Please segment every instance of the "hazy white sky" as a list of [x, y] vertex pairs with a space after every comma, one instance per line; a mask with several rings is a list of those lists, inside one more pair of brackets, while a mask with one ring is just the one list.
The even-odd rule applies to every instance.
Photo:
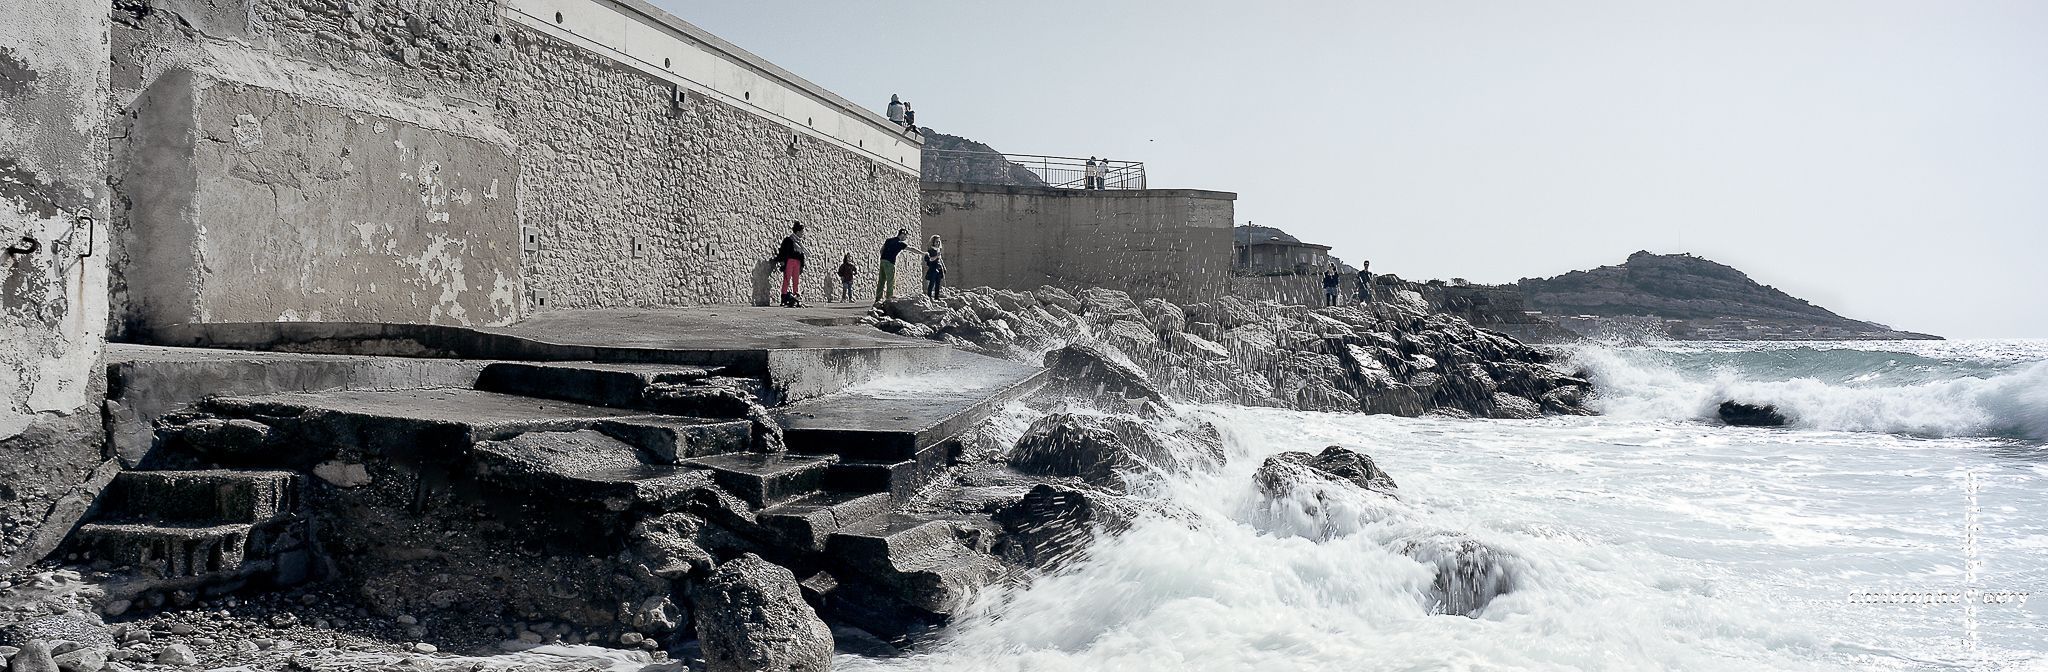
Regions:
[[882, 105], [893, 92], [916, 104], [921, 124], [1020, 153], [1105, 156], [1147, 162], [1152, 185], [1237, 191], [1237, 219], [1281, 228], [1403, 277], [1500, 282], [1616, 263], [1635, 250], [1699, 253], [1847, 316], [1956, 337], [2048, 337], [2048, 81], [2048, 2], [1955, 0], [1228, 2], [982, 2], [902, 0], [887, 3], [657, 0], [657, 4], [850, 99]]

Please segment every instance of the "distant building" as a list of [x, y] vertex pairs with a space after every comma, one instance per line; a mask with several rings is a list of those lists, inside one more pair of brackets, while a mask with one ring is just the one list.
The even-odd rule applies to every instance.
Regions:
[[1280, 273], [1305, 273], [1317, 271], [1332, 263], [1342, 264], [1329, 254], [1330, 246], [1306, 243], [1277, 228], [1246, 224], [1234, 228], [1235, 265], [1240, 272], [1255, 274]]

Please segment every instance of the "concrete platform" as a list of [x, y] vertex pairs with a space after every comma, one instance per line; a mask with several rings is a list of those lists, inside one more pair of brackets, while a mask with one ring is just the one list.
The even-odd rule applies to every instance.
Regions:
[[764, 377], [785, 402], [817, 397], [883, 375], [915, 372], [925, 354], [948, 348], [927, 340], [907, 338], [856, 326], [864, 308], [854, 305], [791, 309], [771, 307], [710, 306], [670, 309], [612, 309], [548, 311], [506, 326], [476, 327], [437, 325], [328, 322], [208, 323], [167, 327], [156, 332], [162, 345], [312, 353], [522, 361], [577, 361], [700, 365], [720, 368], [725, 375]]
[[950, 349], [934, 352], [915, 374], [874, 379], [827, 396], [784, 406], [775, 412], [790, 444], [809, 451], [828, 450], [852, 461], [891, 463], [917, 459], [924, 451], [979, 423], [1001, 406], [1035, 391], [1044, 383], [1048, 372], [1041, 368]]

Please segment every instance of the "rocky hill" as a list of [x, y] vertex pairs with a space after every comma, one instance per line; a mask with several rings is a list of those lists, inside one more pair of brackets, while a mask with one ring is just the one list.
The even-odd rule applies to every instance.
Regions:
[[1002, 158], [999, 151], [985, 144], [966, 138], [936, 131], [929, 128], [922, 128], [925, 140], [922, 155], [922, 180], [934, 182], [952, 182], [1022, 186], [1046, 186], [1045, 182], [1029, 170]]
[[1577, 316], [1596, 318], [1659, 318], [1670, 336], [1683, 339], [1716, 340], [1762, 339], [1767, 340], [1814, 339], [1933, 339], [1939, 337], [1895, 330], [1885, 325], [1848, 318], [1767, 285], [1760, 285], [1736, 268], [1688, 254], [1661, 255], [1639, 250], [1623, 263], [1546, 278], [1526, 278], [1519, 281], [1529, 307], [1564, 319], [1568, 327]]

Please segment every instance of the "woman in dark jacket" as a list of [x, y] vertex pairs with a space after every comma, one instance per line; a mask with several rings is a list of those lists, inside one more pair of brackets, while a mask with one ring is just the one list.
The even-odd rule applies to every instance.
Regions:
[[800, 280], [802, 268], [806, 258], [804, 246], [804, 226], [800, 223], [793, 223], [791, 234], [783, 240], [775, 258], [783, 271], [781, 286], [781, 301], [785, 307], [794, 307], [800, 305]]

